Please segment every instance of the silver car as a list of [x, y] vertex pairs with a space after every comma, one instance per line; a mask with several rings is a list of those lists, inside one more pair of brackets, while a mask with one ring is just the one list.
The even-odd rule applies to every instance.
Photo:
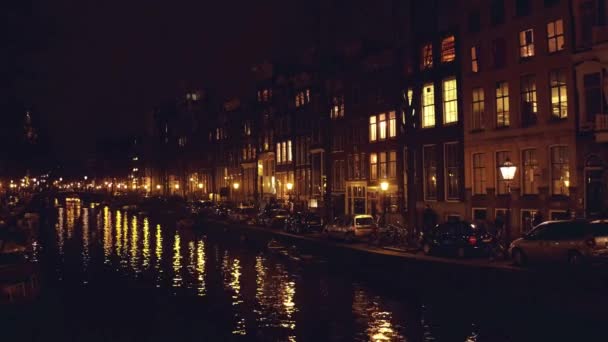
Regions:
[[348, 215], [337, 219], [325, 227], [324, 233], [331, 237], [343, 239], [348, 242], [370, 236], [371, 234], [375, 232], [377, 228], [374, 220], [371, 215], [356, 215], [352, 216]]
[[575, 220], [571, 221], [548, 221], [540, 224], [523, 237], [512, 242], [508, 250], [516, 265], [524, 265], [529, 262], [546, 263], [567, 263], [573, 265], [578, 265], [590, 262], [608, 261], [608, 221], [592, 221]]

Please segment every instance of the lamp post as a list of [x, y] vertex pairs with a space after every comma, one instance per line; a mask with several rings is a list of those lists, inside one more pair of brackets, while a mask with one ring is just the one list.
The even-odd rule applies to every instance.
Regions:
[[382, 192], [383, 210], [383, 219], [385, 226], [386, 224], [386, 216], [387, 208], [386, 193], [389, 187], [389, 183], [386, 181], [382, 181], [380, 184], [380, 188]]
[[289, 182], [285, 184], [288, 191], [288, 204], [291, 212], [291, 202], [292, 200], [291, 195], [293, 187], [293, 183]]
[[240, 186], [241, 185], [237, 182], [235, 182], [231, 185], [233, 185], [235, 201], [237, 199], [238, 193], [237, 193]]
[[511, 183], [515, 176], [517, 168], [510, 160], [508, 157], [506, 159], [499, 168], [503, 179], [506, 182], [508, 199], [507, 197], [507, 211], [505, 221], [505, 239], [508, 239], [510, 234], [510, 222], [511, 212], [510, 214], [511, 206]]

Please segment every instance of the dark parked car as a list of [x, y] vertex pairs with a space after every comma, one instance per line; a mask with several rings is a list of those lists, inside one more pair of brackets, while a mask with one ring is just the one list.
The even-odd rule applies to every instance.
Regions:
[[286, 220], [289, 215], [288, 211], [283, 209], [273, 209], [265, 219], [265, 222], [264, 222], [267, 227], [274, 228], [279, 228], [284, 226]]
[[488, 251], [491, 244], [494, 240], [492, 236], [477, 228], [474, 224], [464, 221], [457, 221], [439, 224], [424, 234], [422, 243], [423, 251], [426, 255], [444, 253], [456, 254], [459, 257], [464, 257], [468, 255], [482, 255]]
[[321, 232], [323, 225], [322, 219], [316, 214], [312, 213], [295, 213], [288, 218], [285, 223], [285, 230], [289, 232], [300, 233]]

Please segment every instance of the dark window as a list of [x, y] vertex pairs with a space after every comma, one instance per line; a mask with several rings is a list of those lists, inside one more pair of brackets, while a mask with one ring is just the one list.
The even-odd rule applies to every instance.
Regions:
[[530, 1], [528, 0], [517, 0], [516, 3], [516, 15], [519, 16], [525, 16], [529, 14], [530, 12]]
[[491, 23], [493, 26], [502, 24], [504, 21], [505, 14], [504, 7], [504, 0], [492, 0], [491, 3], [491, 11], [490, 15]]
[[354, 105], [358, 105], [360, 100], [360, 89], [358, 86], [354, 86], [352, 89], [352, 102]]
[[470, 11], [468, 18], [468, 28], [469, 32], [479, 32], [481, 27], [481, 18], [479, 10], [475, 10], [471, 12]]
[[601, 75], [598, 71], [598, 73], [586, 74], [583, 79], [584, 87], [584, 92], [585, 96], [584, 100], [585, 106], [585, 114], [586, 114], [583, 118], [588, 122], [594, 122], [596, 114], [602, 113], [603, 98], [602, 97]]
[[500, 68], [505, 66], [505, 40], [502, 38], [498, 38], [492, 41], [492, 62], [494, 67], [496, 68]]
[[473, 216], [474, 220], [482, 220], [482, 221], [487, 219], [487, 210], [485, 209], [473, 209]]
[[592, 234], [595, 236], [608, 236], [608, 223], [591, 223], [589, 226], [591, 229]]
[[559, 4], [559, 0], [544, 0], [544, 3], [545, 7], [550, 7], [557, 4], [558, 2]]

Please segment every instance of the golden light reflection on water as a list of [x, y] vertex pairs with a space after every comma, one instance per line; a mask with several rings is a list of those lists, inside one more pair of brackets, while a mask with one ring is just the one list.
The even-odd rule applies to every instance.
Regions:
[[404, 340], [405, 338], [397, 330], [392, 321], [392, 312], [385, 310], [379, 305], [380, 298], [370, 296], [365, 290], [356, 285], [354, 292], [352, 310], [357, 322], [364, 326], [366, 336], [369, 341], [385, 341]]
[[156, 224], [155, 243], [155, 270], [156, 276], [155, 278], [157, 287], [160, 287], [160, 283], [163, 277], [163, 270], [161, 266], [162, 265], [163, 247], [162, 249], [163, 244], [162, 229], [160, 224]]
[[150, 247], [149, 234], [150, 236], [149, 227], [149, 221], [147, 217], [145, 217], [143, 221], [143, 252], [142, 250], [143, 256], [142, 265], [144, 269], [148, 268], [150, 264]]
[[112, 243], [113, 245], [112, 236], [112, 219], [110, 212], [109, 207], [105, 206], [103, 210], [103, 243], [104, 259], [104, 263], [107, 264], [110, 262], [110, 257], [112, 253]]
[[85, 208], [82, 215], [83, 224], [82, 225], [82, 237], [83, 247], [82, 254], [83, 266], [86, 272], [86, 270], [90, 261], [90, 255], [89, 248], [90, 244], [89, 237], [89, 211]]
[[131, 238], [129, 239], [130, 249], [130, 264], [132, 269], [137, 273], [141, 272], [139, 265], [139, 244], [138, 225], [138, 221], [137, 216], [133, 216], [131, 223]]
[[206, 264], [205, 257], [206, 259], [205, 250], [205, 243], [203, 239], [199, 239], [197, 242], [196, 251], [197, 257], [196, 255], [197, 264], [196, 268], [197, 278], [197, 295], [201, 297], [206, 295], [205, 270], [205, 262]]
[[257, 256], [255, 264], [256, 276], [256, 305], [254, 309], [256, 316], [258, 326], [262, 328], [276, 328], [288, 331], [287, 340], [295, 342], [296, 338], [294, 334], [296, 326], [295, 315], [298, 310], [295, 300], [296, 288], [296, 284], [292, 275], [280, 264], [275, 264], [271, 270], [264, 264], [268, 261], [262, 256]]
[[116, 212], [115, 225], [115, 254], [119, 256], [122, 256], [122, 217], [121, 212], [117, 210]]
[[63, 207], [59, 207], [58, 210], [58, 221], [56, 224], [57, 243], [59, 254], [59, 255], [63, 255], [64, 253], [64, 218], [65, 212]]
[[181, 245], [181, 239], [178, 231], [176, 231], [174, 236], [173, 257], [173, 281], [172, 286], [175, 288], [182, 287], [183, 279], [181, 273], [182, 264]]
[[81, 206], [79, 201], [75, 202], [71, 201], [66, 203], [66, 224], [67, 240], [71, 240], [75, 228], [76, 220], [80, 219], [80, 214]]
[[[233, 307], [242, 305], [243, 301], [241, 293], [241, 267], [239, 259], [235, 258], [232, 263], [231, 270], [231, 281], [229, 285], [233, 289], [232, 302]], [[246, 335], [246, 322], [239, 309], [238, 308], [235, 312], [236, 325], [232, 333], [236, 335]]]

